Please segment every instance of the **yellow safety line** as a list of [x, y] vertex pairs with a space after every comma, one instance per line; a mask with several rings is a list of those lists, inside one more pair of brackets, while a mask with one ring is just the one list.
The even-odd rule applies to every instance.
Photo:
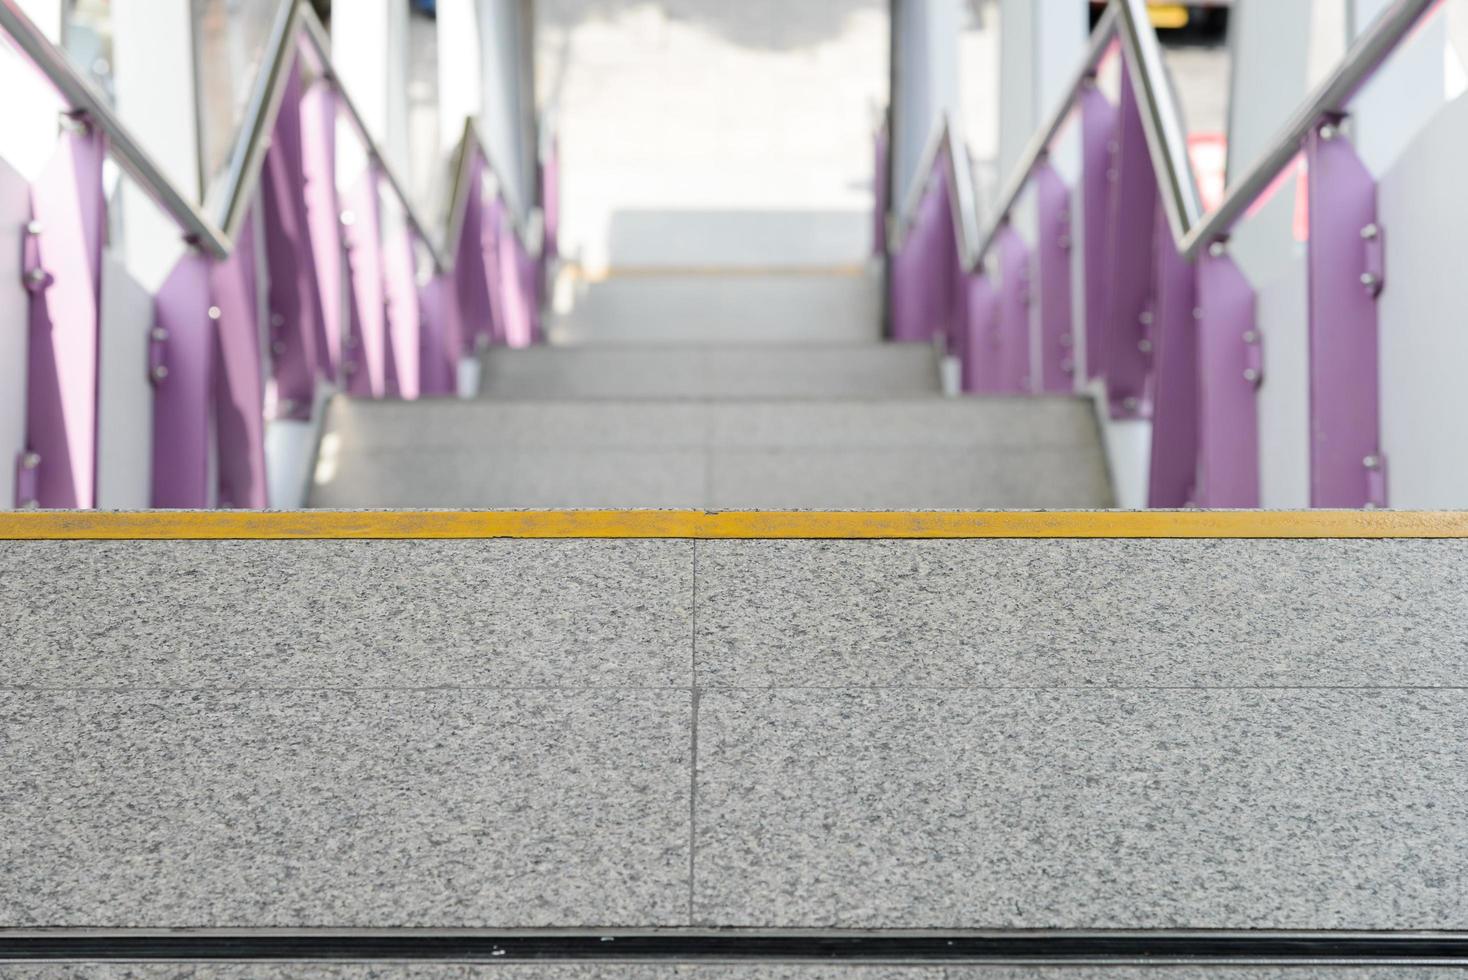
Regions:
[[151, 511], [147, 512], [21, 511], [0, 513], [0, 540], [422, 539], [539, 538], [814, 539], [1133, 538], [1468, 538], [1468, 512], [1382, 511], [1120, 511], [865, 512], [632, 510], [398, 511]]

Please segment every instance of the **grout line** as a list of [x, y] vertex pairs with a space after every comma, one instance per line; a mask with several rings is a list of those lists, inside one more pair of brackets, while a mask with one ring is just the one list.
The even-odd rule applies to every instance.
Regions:
[[[725, 693], [830, 692], [855, 692], [859, 691], [949, 693], [1000, 691], [1150, 692], [1155, 691], [1399, 691], [1454, 692], [1468, 691], [1468, 684], [1398, 684], [1380, 685], [1358, 684], [1107, 684], [913, 684], [891, 683], [806, 685], [790, 684], [749, 685], [715, 684], [708, 689]], [[230, 687], [145, 685], [123, 686], [64, 686], [0, 685], [0, 694], [104, 694], [159, 693], [276, 694], [311, 693], [424, 693], [557, 692], [589, 694], [620, 692], [667, 693], [683, 690], [701, 696], [702, 688], [695, 686], [616, 686], [594, 687], [567, 685], [475, 686], [320, 686]]]
[[696, 828], [698, 773], [698, 737], [700, 690], [698, 684], [697, 630], [698, 592], [698, 559], [699, 543], [696, 539], [693, 543], [692, 566], [692, 624], [690, 640], [690, 680], [691, 684], [690, 745], [690, 811], [688, 885], [689, 890], [688, 909], [688, 922], [691, 927], [695, 920], [695, 873], [697, 838]]

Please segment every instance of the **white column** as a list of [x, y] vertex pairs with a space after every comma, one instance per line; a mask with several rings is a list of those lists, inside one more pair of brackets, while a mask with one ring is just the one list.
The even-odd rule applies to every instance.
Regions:
[[[1407, 145], [1443, 107], [1448, 97], [1446, 73], [1447, 57], [1451, 54], [1446, 9], [1428, 15], [1415, 32], [1398, 48], [1370, 81], [1360, 90], [1351, 107], [1353, 141], [1367, 168], [1380, 177]], [[1349, 0], [1349, 28], [1353, 38], [1363, 32], [1388, 5], [1391, 0]]]
[[[1272, 139], [1308, 91], [1311, 73], [1328, 69], [1344, 46], [1344, 37], [1318, 35], [1314, 28], [1317, 18], [1325, 28], [1332, 3], [1280, 3], [1275, 0], [1236, 0], [1229, 24], [1232, 63], [1229, 108], [1229, 135], [1228, 172], [1232, 181], [1266, 152]], [[1311, 7], [1322, 7], [1318, 19]]]
[[479, 118], [483, 103], [481, 88], [481, 47], [477, 0], [438, 0], [437, 13], [438, 73], [439, 77], [440, 135], [443, 149], [447, 152], [457, 146], [466, 120]]
[[409, 160], [407, 117], [408, 53], [408, 4], [399, 0], [352, 0], [350, 12], [334, 18], [332, 26], [332, 60], [342, 84], [359, 111], [369, 132], [395, 171], [406, 179]]
[[504, 181], [507, 198], [520, 214], [525, 214], [535, 201], [535, 142], [533, 111], [530, 101], [530, 66], [528, 8], [521, 0], [479, 0], [482, 85], [481, 120], [490, 151]]
[[959, 0], [895, 0], [892, 30], [895, 87], [892, 96], [895, 122], [891, 149], [894, 180], [894, 205], [899, 207], [916, 174], [922, 152], [945, 113], [955, 123], [959, 117], [960, 93], [958, 70], [958, 40], [961, 21]]
[[[152, 156], [169, 180], [185, 195], [201, 201], [204, 192], [200, 152], [192, 12], [190, 0], [113, 0], [114, 74], [118, 115], [136, 140]], [[185, 250], [180, 231], [139, 186], [128, 180], [121, 190], [123, 253], [127, 268], [145, 289], [156, 290]]]
[[1000, 33], [999, 177], [1001, 184], [1009, 175], [1035, 131], [1064, 95], [1064, 88], [1076, 70], [1085, 49], [1087, 37], [1087, 5], [1069, 0], [1001, 0]]
[[[34, 70], [28, 59], [7, 45], [0, 53], [0, 91], [5, 92], [5, 117], [0, 129], [0, 158], [28, 180], [35, 179], [54, 152], [58, 133], [58, 113], [63, 107], [50, 83]], [[63, 23], [61, 0], [21, 0], [21, 9], [55, 44], [61, 41]]]

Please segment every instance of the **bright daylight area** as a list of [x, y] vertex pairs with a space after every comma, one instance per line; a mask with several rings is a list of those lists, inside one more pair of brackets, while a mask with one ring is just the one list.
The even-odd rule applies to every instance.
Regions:
[[0, 980], [1211, 980], [1468, 979], [1468, 447], [1468, 0], [0, 0], [0, 437]]

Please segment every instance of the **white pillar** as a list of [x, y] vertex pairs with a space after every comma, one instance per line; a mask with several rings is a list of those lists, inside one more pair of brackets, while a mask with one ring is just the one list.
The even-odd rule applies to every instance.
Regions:
[[[1447, 57], [1451, 52], [1445, 8], [1429, 15], [1358, 93], [1352, 104], [1352, 138], [1359, 154], [1372, 172], [1380, 177], [1408, 144], [1441, 111], [1448, 97], [1446, 71]], [[1367, 29], [1391, 0], [1349, 0], [1349, 29], [1353, 38]]]
[[1001, 184], [1006, 180], [1039, 125], [1058, 104], [1083, 55], [1087, 41], [1087, 5], [1069, 0], [1001, 0], [1000, 23], [1000, 89], [998, 170]]
[[332, 60], [342, 84], [351, 97], [373, 139], [396, 173], [407, 178], [409, 159], [407, 116], [408, 56], [408, 4], [399, 0], [352, 0], [349, 16], [344, 8], [332, 23]]
[[1344, 37], [1329, 30], [1328, 24], [1339, 21], [1333, 9], [1341, 0], [1309, 3], [1280, 3], [1276, 0], [1235, 0], [1229, 26], [1232, 63], [1228, 132], [1228, 174], [1231, 182], [1265, 153], [1278, 131], [1306, 95], [1315, 75], [1329, 70], [1344, 49]]
[[441, 125], [440, 134], [443, 149], [448, 152], [457, 146], [466, 120], [479, 118], [483, 103], [481, 88], [481, 47], [477, 0], [437, 0], [438, 83]]
[[530, 23], [528, 5], [519, 0], [479, 0], [482, 83], [482, 119], [485, 137], [506, 186], [506, 196], [519, 213], [526, 214], [535, 201], [535, 129], [529, 68], [533, 54], [528, 49]]
[[960, 92], [958, 72], [958, 40], [961, 21], [959, 0], [894, 0], [892, 47], [894, 63], [893, 117], [895, 122], [891, 148], [893, 176], [894, 206], [900, 206], [906, 191], [915, 179], [922, 152], [945, 114], [956, 123], [960, 113]]
[[[128, 130], [157, 163], [166, 177], [186, 196], [201, 201], [204, 193], [199, 134], [191, 0], [112, 0], [114, 78], [118, 115]], [[131, 181], [124, 182], [120, 197], [123, 214], [123, 254], [127, 268], [144, 288], [155, 291], [185, 250], [180, 231], [143, 190]]]
[[[55, 149], [58, 132], [58, 112], [64, 108], [50, 83], [34, 70], [28, 59], [8, 46], [0, 54], [0, 91], [5, 92], [5, 117], [0, 129], [0, 158], [28, 181], [38, 176]], [[21, 10], [54, 43], [59, 43], [62, 35], [63, 17], [61, 0], [21, 0]]]

